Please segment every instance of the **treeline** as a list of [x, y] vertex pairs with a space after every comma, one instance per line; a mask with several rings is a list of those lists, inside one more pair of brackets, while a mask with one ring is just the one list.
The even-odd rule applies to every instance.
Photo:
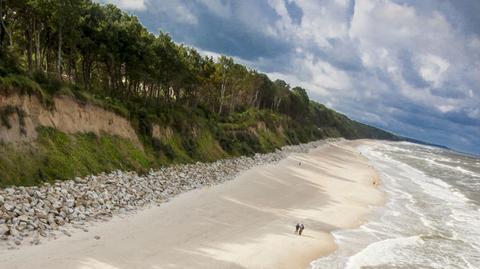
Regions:
[[281, 80], [271, 81], [267, 76], [236, 63], [230, 58], [222, 57], [217, 60], [199, 54], [195, 49], [182, 45], [175, 44], [166, 33], [155, 35], [145, 29], [135, 16], [131, 16], [112, 5], [102, 5], [86, 0], [1, 0], [1, 13], [0, 42], [2, 57], [9, 55], [23, 71], [32, 77], [45, 76], [74, 84], [93, 93], [129, 101], [134, 100], [145, 105], [169, 105], [180, 104], [187, 107], [202, 107], [217, 114], [222, 115], [249, 108], [270, 109], [296, 118], [302, 116], [308, 109], [310, 101], [304, 89], [297, 87], [291, 89], [287, 83]]

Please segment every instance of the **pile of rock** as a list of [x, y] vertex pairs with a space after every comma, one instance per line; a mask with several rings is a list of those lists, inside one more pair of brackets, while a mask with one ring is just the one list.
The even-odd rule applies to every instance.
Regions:
[[243, 157], [221, 160], [211, 163], [200, 163], [170, 166], [140, 176], [134, 172], [128, 172], [116, 171], [108, 174], [104, 174], [32, 187], [13, 187], [0, 190], [0, 238], [10, 246], [19, 245], [26, 241], [32, 244], [38, 244], [41, 238], [53, 238], [60, 232], [68, 236], [71, 235], [72, 228], [87, 231], [86, 224], [93, 221], [106, 220], [114, 215], [127, 213], [151, 204], [160, 203], [180, 193], [193, 189], [216, 184], [232, 179], [240, 172], [259, 165], [274, 163], [284, 158], [291, 153], [305, 152], [325, 142], [319, 141], [295, 146], [287, 146], [275, 152], [266, 154], [257, 154], [252, 157]]

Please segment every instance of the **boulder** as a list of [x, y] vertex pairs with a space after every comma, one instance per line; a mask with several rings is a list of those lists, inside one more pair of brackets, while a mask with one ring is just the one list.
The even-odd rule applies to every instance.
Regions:
[[0, 224], [0, 236], [2, 236], [8, 233], [9, 231], [9, 227], [5, 224]]
[[72, 236], [70, 232], [64, 229], [61, 230], [66, 236], [71, 237]]
[[15, 208], [16, 207], [12, 204], [8, 202], [5, 202], [3, 205], [4, 209], [7, 211], [13, 211]]

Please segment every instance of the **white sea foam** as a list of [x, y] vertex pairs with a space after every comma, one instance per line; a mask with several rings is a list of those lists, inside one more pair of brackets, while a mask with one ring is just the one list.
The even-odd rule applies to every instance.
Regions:
[[409, 237], [404, 237], [381, 240], [371, 244], [366, 247], [356, 254], [350, 257], [347, 262], [345, 268], [348, 269], [357, 269], [363, 266], [376, 266], [384, 264], [390, 264], [395, 263], [398, 259], [398, 251], [412, 245], [418, 244], [421, 239], [417, 236], [413, 236]]

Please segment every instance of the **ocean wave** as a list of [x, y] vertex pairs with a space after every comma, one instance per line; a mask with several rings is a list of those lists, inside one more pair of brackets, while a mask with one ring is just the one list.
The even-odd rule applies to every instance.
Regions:
[[[448, 161], [452, 163], [460, 164], [453, 154], [434, 156], [434, 154], [450, 154], [444, 150], [434, 150], [406, 143], [385, 143], [360, 147], [361, 153], [368, 158], [379, 174], [383, 183], [382, 188], [388, 194], [389, 199], [385, 206], [376, 210], [369, 222], [356, 229], [337, 231], [333, 233], [339, 247], [335, 253], [312, 263], [312, 268], [456, 268], [480, 268], [480, 222], [480, 207], [471, 200], [478, 196], [467, 196], [464, 192], [472, 192], [480, 182], [475, 177], [465, 178], [460, 176], [465, 174], [462, 167], [443, 165], [435, 166], [438, 161]], [[429, 170], [423, 170], [418, 161], [414, 167], [408, 163], [416, 158], [422, 160], [431, 159]], [[453, 175], [462, 179], [454, 182], [449, 180]], [[466, 165], [471, 165], [477, 161], [471, 161]]]
[[369, 245], [360, 251], [356, 254], [348, 258], [345, 268], [348, 269], [356, 269], [361, 268], [365, 266], [377, 266], [382, 265], [397, 264], [400, 262], [404, 262], [402, 252], [398, 250], [404, 249], [409, 246], [415, 245], [420, 243], [420, 236], [409, 236], [411, 237], [406, 237], [387, 239], [373, 243]]

